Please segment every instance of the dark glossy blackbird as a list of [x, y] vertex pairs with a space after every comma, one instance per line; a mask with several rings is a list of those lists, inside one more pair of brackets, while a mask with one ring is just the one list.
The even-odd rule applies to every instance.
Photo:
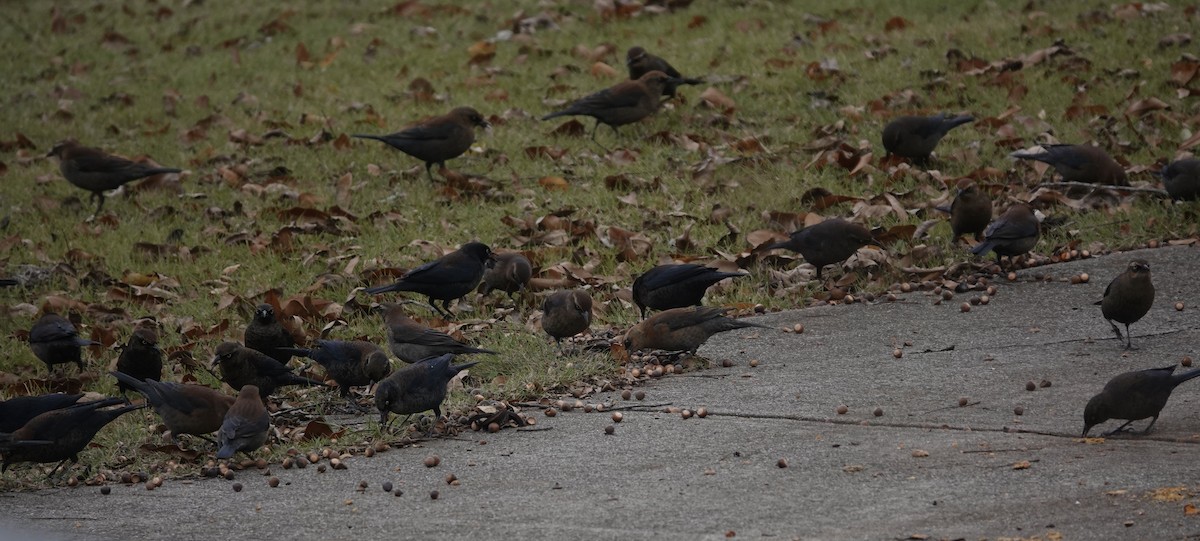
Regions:
[[541, 322], [543, 330], [556, 340], [557, 347], [562, 351], [562, 339], [571, 337], [588, 330], [591, 324], [593, 300], [586, 291], [575, 289], [555, 292], [547, 297], [543, 304], [543, 316]]
[[144, 163], [140, 163], [109, 154], [99, 149], [81, 146], [75, 140], [68, 140], [56, 144], [47, 155], [58, 157], [61, 174], [72, 184], [92, 193], [92, 198], [97, 200], [97, 206], [93, 214], [99, 214], [104, 203], [104, 192], [115, 189], [129, 182], [155, 175], [181, 172], [181, 169], [155, 166]]
[[52, 471], [51, 476], [69, 460], [73, 463], [78, 462], [78, 453], [85, 449], [99, 431], [122, 414], [146, 407], [142, 405], [129, 405], [112, 409], [101, 409], [125, 402], [119, 398], [110, 398], [50, 411], [37, 416], [9, 435], [0, 446], [0, 451], [5, 455], [0, 472], [5, 471], [10, 464], [26, 462], [41, 463], [60, 462]]
[[285, 365], [290, 361], [292, 354], [285, 349], [296, 345], [293, 337], [278, 320], [273, 306], [263, 302], [257, 306], [249, 323], [244, 333], [244, 342], [247, 347], [261, 352]]
[[1173, 200], [1194, 201], [1200, 199], [1200, 159], [1190, 158], [1173, 162], [1163, 169], [1161, 173], [1165, 190]]
[[478, 361], [455, 365], [451, 365], [454, 355], [447, 354], [436, 357], [432, 357], [404, 367], [394, 372], [377, 386], [375, 396], [375, 404], [380, 413], [380, 425], [386, 428], [390, 412], [408, 416], [430, 410], [435, 412], [436, 417], [427, 434], [431, 434], [442, 414], [441, 405], [445, 398], [449, 381], [461, 371], [475, 365]]
[[224, 342], [216, 348], [211, 366], [220, 366], [221, 379], [232, 388], [240, 389], [248, 385], [255, 385], [262, 395], [261, 399], [265, 403], [268, 397], [275, 392], [278, 387], [296, 385], [324, 386], [324, 384], [292, 373], [290, 369], [262, 353], [245, 347], [235, 342]]
[[[1126, 270], [1112, 280], [1106, 288], [1102, 300], [1097, 302], [1101, 307], [1103, 316], [1110, 324], [1114, 333], [1119, 340], [1123, 338], [1127, 341], [1125, 349], [1137, 349], [1132, 346], [1129, 325], [1139, 320], [1148, 313], [1153, 304], [1155, 293], [1148, 262], [1142, 259], [1136, 259], [1129, 263]], [[1124, 337], [1114, 321], [1125, 325]]]
[[427, 327], [412, 319], [406, 314], [401, 303], [381, 303], [376, 310], [382, 314], [385, 324], [389, 348], [396, 357], [406, 363], [413, 363], [431, 357], [447, 354], [457, 355], [478, 353], [495, 354], [495, 351], [474, 347], [458, 341], [446, 333]]
[[885, 127], [882, 133], [882, 142], [888, 154], [892, 154], [920, 162], [926, 161], [940, 141], [949, 131], [963, 124], [975, 121], [971, 115], [950, 116], [943, 113], [935, 116], [904, 116], [893, 119]]
[[310, 358], [323, 367], [328, 377], [337, 383], [341, 397], [349, 397], [351, 386], [367, 386], [388, 376], [391, 371], [391, 364], [385, 353], [376, 345], [367, 341], [316, 340], [310, 348], [295, 348], [290, 351], [295, 355]]
[[430, 181], [434, 180], [431, 169], [434, 164], [444, 167], [447, 160], [455, 158], [469, 150], [475, 139], [474, 127], [488, 128], [490, 125], [478, 111], [470, 107], [457, 107], [447, 114], [420, 122], [395, 133], [381, 136], [377, 135], [356, 134], [352, 137], [382, 141], [390, 146], [424, 162]]
[[43, 413], [71, 406], [84, 396], [82, 393], [70, 394], [53, 393], [33, 396], [19, 396], [0, 402], [0, 433], [10, 433], [20, 428], [33, 418]]
[[797, 252], [809, 263], [815, 266], [817, 279], [821, 279], [824, 266], [844, 261], [868, 244], [878, 245], [867, 228], [840, 218], [831, 218], [811, 226], [805, 227], [790, 234], [788, 240], [773, 243], [762, 248], [766, 250], [782, 248]]
[[[116, 364], [117, 371], [124, 373], [138, 380], [162, 380], [163, 355], [158, 346], [158, 337], [156, 331], [150, 328], [144, 327], [135, 330], [123, 348]], [[118, 388], [123, 395], [133, 388], [118, 380]]]
[[1042, 145], [1042, 151], [1017, 151], [1010, 155], [1014, 157], [1039, 161], [1052, 165], [1061, 176], [1064, 182], [1095, 183], [1100, 184], [1128, 186], [1127, 174], [1123, 167], [1101, 148], [1089, 145], [1054, 144], [1052, 145]]
[[270, 427], [270, 417], [262, 402], [259, 389], [253, 385], [245, 385], [239, 392], [236, 400], [226, 414], [218, 432], [219, 451], [215, 454], [217, 459], [228, 459], [238, 452], [250, 453], [265, 445]]
[[983, 255], [990, 251], [994, 251], [996, 255], [996, 263], [1000, 264], [1002, 256], [1013, 257], [1027, 253], [1035, 246], [1040, 237], [1040, 224], [1031, 207], [1025, 204], [1014, 204], [984, 230], [984, 241], [973, 248], [972, 253], [976, 255]]
[[492, 251], [487, 245], [477, 242], [468, 242], [458, 249], [437, 259], [410, 270], [392, 284], [367, 288], [366, 293], [375, 294], [396, 291], [410, 291], [422, 294], [428, 297], [431, 303], [436, 300], [440, 300], [442, 305], [440, 312], [447, 317], [452, 317], [448, 306], [449, 301], [461, 298], [475, 289], [482, 279], [485, 269], [485, 263], [494, 258]]
[[29, 338], [29, 344], [36, 357], [44, 362], [49, 370], [56, 364], [75, 363], [81, 372], [83, 371], [82, 346], [100, 345], [99, 343], [80, 337], [76, 328], [69, 320], [52, 312], [46, 312], [31, 328]]
[[226, 413], [233, 404], [235, 399], [207, 386], [195, 384], [185, 384], [150, 380], [142, 381], [121, 372], [110, 372], [124, 385], [143, 395], [155, 412], [159, 415], [170, 432], [172, 441], [182, 434], [192, 435], [211, 441], [207, 436], [220, 428]]
[[1178, 385], [1200, 375], [1200, 369], [1195, 369], [1179, 374], [1174, 374], [1176, 364], [1168, 367], [1125, 372], [1111, 379], [1100, 393], [1091, 398], [1085, 408], [1084, 415], [1085, 425], [1081, 436], [1086, 437], [1091, 427], [1110, 419], [1127, 420], [1119, 427], [1103, 435], [1107, 436], [1120, 431], [1135, 421], [1147, 418], [1153, 418], [1142, 434], [1149, 433], [1173, 391]]
[[642, 318], [646, 318], [648, 309], [659, 310], [701, 305], [703, 296], [709, 287], [724, 279], [745, 276], [744, 273], [724, 272], [714, 268], [695, 264], [680, 264], [676, 265], [660, 265], [652, 268], [636, 278], [632, 287], [633, 298], [641, 313]]
[[626, 81], [579, 99], [569, 104], [565, 109], [543, 116], [542, 121], [563, 116], [589, 116], [597, 120], [590, 135], [595, 142], [596, 130], [601, 123], [610, 126], [616, 134], [618, 127], [642, 120], [656, 112], [660, 104], [661, 97], [667, 85], [679, 81], [660, 71], [652, 71], [643, 75], [638, 80]]
[[662, 95], [672, 97], [676, 95], [677, 87], [681, 85], [691, 85], [702, 84], [705, 80], [694, 78], [686, 78], [675, 68], [664, 59], [658, 56], [648, 53], [643, 47], [635, 46], [628, 50], [626, 56], [626, 63], [629, 73], [629, 79], [634, 80], [639, 79], [646, 74], [655, 71], [659, 71], [676, 80], [667, 83], [663, 88]]
[[976, 240], [980, 239], [982, 234], [992, 219], [992, 199], [972, 181], [968, 179], [961, 179], [957, 185], [958, 189], [957, 194], [951, 206], [951, 224], [954, 240], [966, 234], [971, 234]]
[[532, 276], [532, 266], [530, 262], [523, 254], [516, 252], [494, 253], [494, 259], [487, 263], [479, 290], [484, 296], [493, 291], [502, 291], [509, 294], [511, 299], [515, 294], [524, 291]]
[[723, 315], [730, 309], [706, 306], [669, 309], [654, 315], [634, 326], [626, 333], [623, 343], [627, 352], [649, 349], [672, 351], [686, 351], [694, 354], [701, 345], [714, 334], [736, 329], [750, 327], [770, 328], [765, 326], [743, 320], [730, 318]]

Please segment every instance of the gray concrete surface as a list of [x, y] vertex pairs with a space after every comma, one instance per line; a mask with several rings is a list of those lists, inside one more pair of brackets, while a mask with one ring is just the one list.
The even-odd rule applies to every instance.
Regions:
[[[348, 461], [348, 470], [331, 471], [271, 469], [285, 484], [272, 490], [258, 471], [239, 473], [245, 490], [235, 494], [226, 480], [169, 481], [156, 491], [118, 485], [105, 497], [94, 487], [4, 494], [0, 537], [8, 539], [374, 539], [378, 538], [565, 539], [900, 539], [924, 535], [932, 539], [1172, 539], [1200, 537], [1200, 517], [1186, 514], [1199, 489], [1200, 383], [1178, 389], [1150, 436], [1081, 441], [1082, 406], [1112, 376], [1126, 370], [1171, 365], [1187, 354], [1200, 361], [1200, 289], [1194, 282], [1200, 249], [1183, 247], [1121, 254], [1029, 270], [1015, 283], [1002, 283], [992, 302], [964, 314], [958, 309], [969, 293], [938, 306], [919, 292], [893, 303], [826, 307], [766, 315], [756, 321], [782, 328], [804, 323], [802, 335], [751, 328], [713, 338], [699, 353], [714, 360], [731, 359], [735, 366], [666, 377], [645, 384], [646, 403], [709, 409], [708, 419], [687, 419], [655, 409], [629, 410], [611, 437], [602, 433], [610, 414], [573, 412], [539, 420], [539, 431], [470, 434]], [[1125, 353], [1094, 305], [1108, 283], [1134, 256], [1149, 259], [1158, 292], [1154, 309], [1132, 328], [1139, 350]], [[1155, 489], [1180, 486], [1182, 499], [1154, 498]], [[385, 479], [406, 491], [398, 498], [379, 489]], [[1062, 281], [1079, 272], [1089, 272], [1090, 283], [1074, 285]], [[441, 456], [441, 466], [426, 469], [421, 462], [429, 453]], [[452, 472], [462, 484], [449, 487], [443, 479]], [[1026, 381], [1052, 383], [1027, 392]], [[906, 352], [900, 360], [891, 355], [897, 344]], [[371, 484], [364, 493], [355, 491], [361, 479]], [[850, 407], [845, 415], [834, 414], [839, 403]]]

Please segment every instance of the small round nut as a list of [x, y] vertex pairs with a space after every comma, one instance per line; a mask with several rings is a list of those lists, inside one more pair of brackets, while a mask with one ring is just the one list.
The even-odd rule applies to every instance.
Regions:
[[836, 413], [840, 415], [846, 414], [848, 412], [848, 408], [845, 404], [841, 404], [836, 407]]

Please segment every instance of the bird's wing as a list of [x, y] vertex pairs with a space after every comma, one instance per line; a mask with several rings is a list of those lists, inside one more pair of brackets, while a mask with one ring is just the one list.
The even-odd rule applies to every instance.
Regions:
[[421, 124], [405, 129], [391, 136], [391, 137], [402, 140], [435, 141], [445, 140], [455, 138], [459, 135], [460, 128], [456, 123], [450, 122], [434, 122], [436, 123]]
[[31, 342], [46, 342], [70, 338], [78, 335], [77, 330], [71, 325], [65, 321], [60, 320], [38, 325], [31, 329], [29, 340]]
[[139, 165], [126, 159], [100, 152], [74, 152], [68, 158], [74, 163], [74, 167], [79, 171], [83, 173], [96, 172], [102, 172], [106, 173]]

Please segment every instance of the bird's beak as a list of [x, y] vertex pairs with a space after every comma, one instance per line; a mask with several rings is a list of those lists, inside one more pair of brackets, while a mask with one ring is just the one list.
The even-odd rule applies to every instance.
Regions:
[[220, 359], [220, 357], [216, 356], [215, 355], [210, 363], [210, 368], [216, 368], [219, 363]]

